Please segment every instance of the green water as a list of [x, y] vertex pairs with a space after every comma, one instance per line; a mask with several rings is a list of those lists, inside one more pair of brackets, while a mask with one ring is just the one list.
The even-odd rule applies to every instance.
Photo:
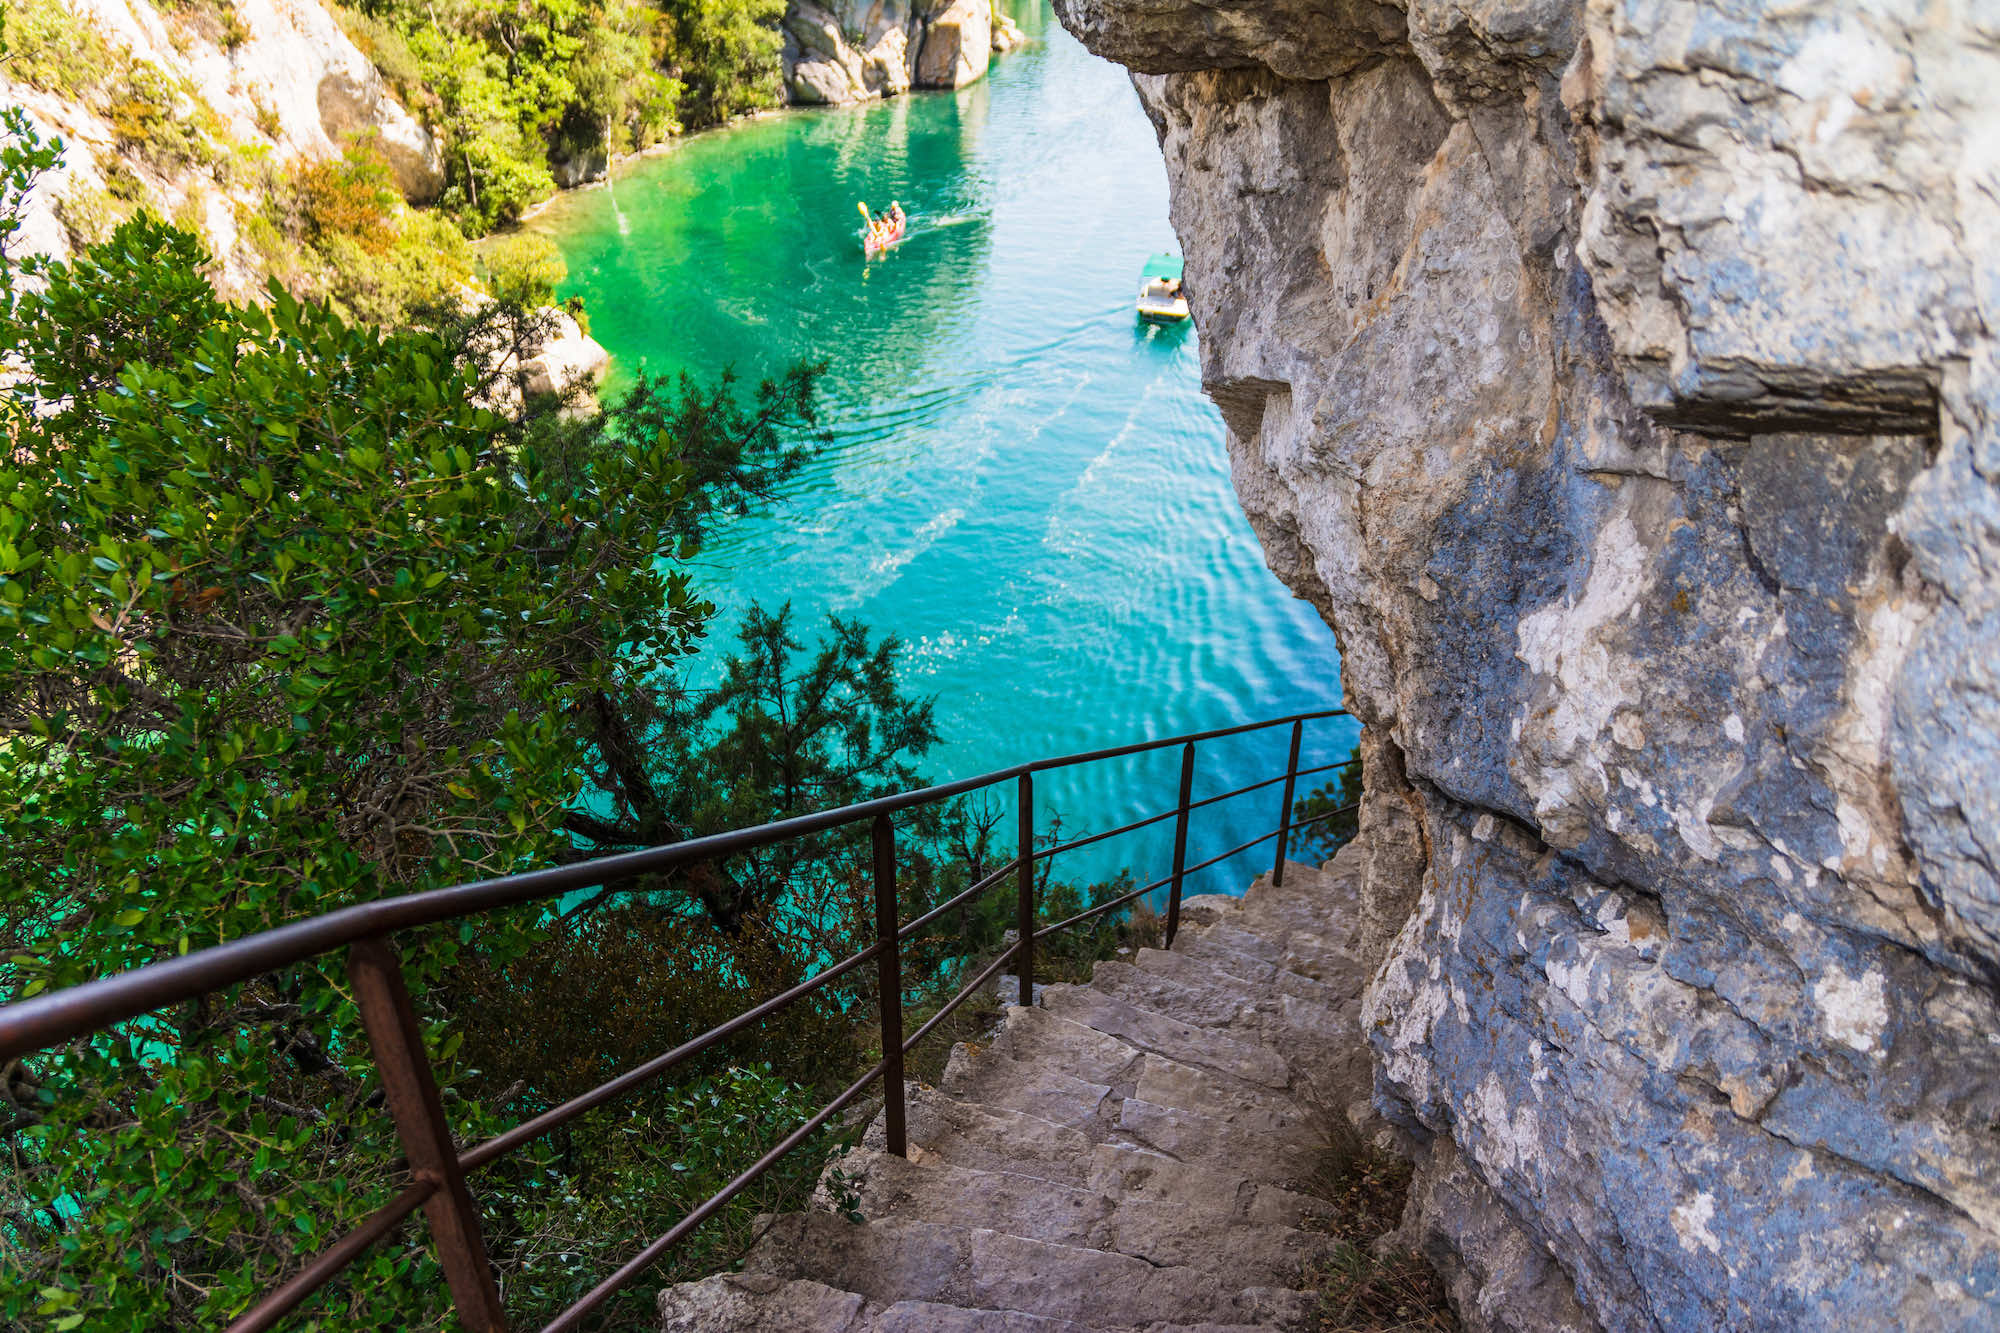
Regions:
[[[909, 683], [933, 695], [945, 744], [926, 764], [942, 780], [1034, 758], [1338, 704], [1338, 659], [1330, 631], [1271, 576], [1230, 488], [1220, 418], [1201, 394], [1193, 330], [1146, 330], [1132, 315], [1139, 270], [1153, 252], [1177, 250], [1155, 138], [1122, 71], [1085, 53], [1043, 9], [1019, 16], [1036, 41], [975, 86], [843, 111], [788, 113], [697, 138], [622, 172], [611, 186], [568, 195], [536, 223], [559, 242], [617, 375], [637, 367], [764, 374], [802, 358], [824, 359], [837, 443], [772, 510], [724, 529], [703, 553], [702, 585], [731, 627], [748, 601], [792, 602], [810, 625], [829, 612], [855, 616], [907, 640]], [[1172, 804], [1180, 759], [1171, 753], [1040, 780], [1038, 806], [1061, 812], [1067, 833], [1108, 827]], [[1203, 748], [1196, 793], [1241, 785], [1282, 768], [1288, 736], [1279, 731]], [[1276, 788], [1212, 810], [1191, 832], [1190, 863], [1263, 832], [1277, 817]], [[1170, 823], [1078, 854], [1071, 872], [1163, 874], [1172, 853]], [[887, 257], [863, 264], [856, 200], [881, 208], [893, 197], [910, 213], [909, 239]], [[1270, 857], [1267, 846], [1205, 876], [1200, 889], [1235, 892]], [[1344, 722], [1308, 732], [1306, 763], [1339, 757], [1354, 732]]]

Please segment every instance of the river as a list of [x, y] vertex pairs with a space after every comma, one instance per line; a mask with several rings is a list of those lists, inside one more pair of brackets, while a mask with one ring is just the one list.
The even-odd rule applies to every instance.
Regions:
[[[1034, 758], [1339, 704], [1338, 658], [1331, 632], [1269, 573], [1229, 483], [1220, 416], [1202, 395], [1193, 329], [1146, 330], [1131, 312], [1138, 271], [1150, 252], [1175, 250], [1164, 170], [1152, 131], [1122, 70], [1085, 53], [1043, 6], [1016, 15], [1033, 40], [973, 87], [842, 110], [788, 112], [696, 137], [621, 170], [611, 185], [564, 195], [533, 224], [560, 244], [570, 268], [564, 292], [586, 298], [595, 336], [614, 354], [613, 387], [637, 365], [708, 375], [729, 364], [750, 380], [806, 357], [831, 363], [825, 385], [836, 441], [770, 510], [726, 525], [701, 554], [699, 588], [719, 606], [718, 651], [749, 601], [791, 602], [807, 630], [835, 612], [904, 637], [909, 686], [933, 695], [944, 743], [923, 766], [942, 780]], [[1041, 779], [1037, 806], [1061, 814], [1066, 835], [1101, 829], [1172, 805], [1180, 759], [1166, 753]], [[1288, 737], [1282, 729], [1202, 748], [1196, 796], [1281, 772]], [[1205, 811], [1190, 833], [1190, 863], [1268, 830], [1279, 806], [1275, 788]], [[1079, 852], [1065, 873], [1103, 877], [1125, 864], [1150, 879], [1171, 863], [1171, 823]], [[911, 215], [909, 239], [884, 260], [863, 264], [855, 202], [894, 199]], [[1190, 891], [1237, 892], [1270, 858], [1268, 845], [1216, 868]], [[1304, 764], [1343, 757], [1355, 731], [1345, 719], [1309, 730]]]

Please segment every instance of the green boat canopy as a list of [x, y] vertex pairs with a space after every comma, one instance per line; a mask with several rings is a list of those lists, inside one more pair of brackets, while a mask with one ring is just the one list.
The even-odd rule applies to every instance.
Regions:
[[1183, 258], [1168, 254], [1156, 254], [1149, 258], [1142, 269], [1141, 280], [1155, 278], [1180, 279], [1183, 274]]

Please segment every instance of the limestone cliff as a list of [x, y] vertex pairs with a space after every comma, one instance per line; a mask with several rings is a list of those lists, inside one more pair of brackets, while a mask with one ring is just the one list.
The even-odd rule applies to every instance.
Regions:
[[219, 285], [238, 292], [256, 284], [238, 242], [241, 221], [257, 200], [253, 168], [259, 161], [333, 157], [351, 136], [366, 136], [381, 151], [407, 198], [421, 203], [435, 197], [443, 181], [442, 161], [432, 137], [389, 93], [381, 76], [316, 0], [239, 0], [225, 11], [184, 10], [143, 0], [78, 0], [67, 15], [72, 31], [44, 62], [43, 78], [0, 79], [0, 99], [25, 107], [44, 131], [61, 136], [67, 147], [63, 170], [30, 201], [29, 238], [35, 248], [60, 255], [102, 226], [103, 209], [142, 203], [202, 231], [219, 257]]
[[839, 105], [902, 93], [914, 88], [958, 88], [985, 75], [992, 55], [1013, 49], [1023, 41], [1019, 28], [989, 0], [790, 0], [784, 21], [784, 78], [788, 97], [793, 103]]
[[1338, 630], [1347, 703], [1366, 721], [1367, 924], [1378, 961], [1365, 1011], [1380, 1111], [1404, 1131], [1421, 1167], [1408, 1226], [1446, 1270], [1472, 1328], [1990, 1328], [2000, 1323], [2000, 237], [2000, 22], [1982, 5], [1581, 0], [1058, 0], [1058, 14], [1089, 47], [1129, 65], [1165, 151], [1208, 387], [1225, 414], [1236, 484], [1276, 570]]

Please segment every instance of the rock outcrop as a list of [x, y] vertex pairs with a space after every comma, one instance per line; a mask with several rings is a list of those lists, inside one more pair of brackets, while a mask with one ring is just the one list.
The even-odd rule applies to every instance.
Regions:
[[960, 88], [986, 74], [992, 54], [1020, 45], [1020, 30], [986, 0], [792, 0], [785, 13], [783, 63], [787, 94], [794, 104], [839, 105], [900, 94], [914, 88]]
[[[71, 15], [81, 34], [104, 52], [103, 88], [66, 96], [0, 79], [0, 96], [27, 109], [43, 132], [63, 138], [68, 149], [61, 173], [43, 182], [28, 207], [32, 246], [59, 256], [68, 253], [71, 227], [53, 225], [56, 199], [102, 198], [115, 177], [127, 197], [136, 194], [157, 211], [199, 225], [220, 259], [219, 285], [237, 295], [258, 286], [236, 262], [240, 209], [255, 209], [254, 192], [217, 164], [267, 154], [277, 159], [334, 157], [352, 140], [366, 140], [382, 153], [407, 199], [422, 203], [436, 198], [444, 179], [442, 156], [432, 136], [394, 99], [379, 73], [317, 0], [237, 0], [227, 11], [232, 26], [225, 32], [196, 21], [207, 13], [136, 0], [78, 0]], [[130, 129], [113, 123], [117, 107], [150, 103], [198, 148], [160, 154], [129, 142]]]
[[2000, 21], [1980, 6], [1495, 0], [1058, 1], [1058, 14], [1089, 47], [1128, 64], [1164, 147], [1207, 385], [1226, 417], [1235, 482], [1275, 569], [1337, 629], [1346, 701], [1365, 722], [1367, 883], [1360, 924], [1376, 965], [1365, 1011], [1380, 1111], [1401, 1127], [1421, 1169], [1407, 1228], [1450, 1276], [1470, 1328], [1968, 1328], [2000, 1325], [2000, 212]]

